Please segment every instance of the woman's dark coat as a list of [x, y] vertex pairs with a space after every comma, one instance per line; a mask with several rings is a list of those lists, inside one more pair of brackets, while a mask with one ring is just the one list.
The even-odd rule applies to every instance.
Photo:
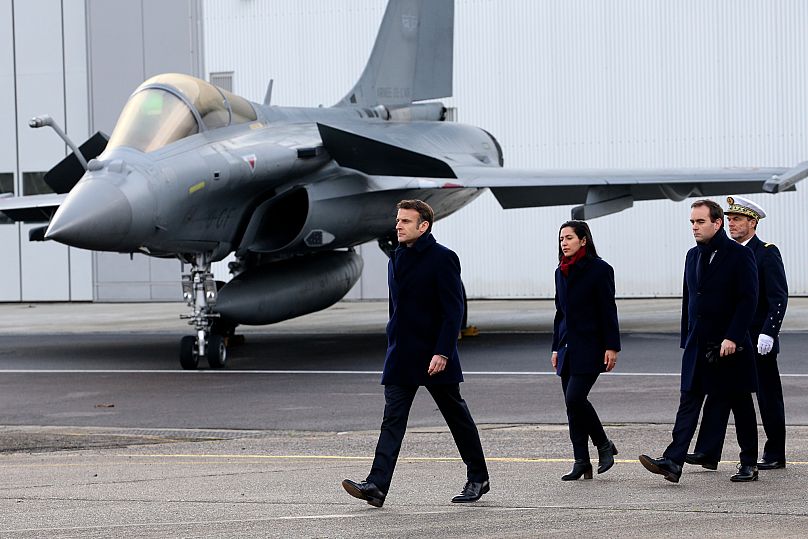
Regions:
[[611, 266], [600, 258], [586, 256], [571, 266], [566, 278], [558, 267], [555, 273], [556, 297], [555, 295], [556, 313], [554, 323], [553, 350], [558, 352], [556, 373], [560, 375], [565, 367], [568, 374], [593, 374], [605, 371], [604, 359], [606, 350], [620, 351], [620, 339], [615, 294], [614, 272]]

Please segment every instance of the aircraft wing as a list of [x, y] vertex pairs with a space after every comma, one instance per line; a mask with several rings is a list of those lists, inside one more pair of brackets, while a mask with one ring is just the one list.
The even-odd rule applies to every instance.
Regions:
[[377, 179], [372, 188], [391, 189], [406, 185], [412, 188], [489, 188], [504, 209], [577, 204], [572, 213], [575, 218], [590, 219], [630, 208], [635, 200], [669, 199], [679, 201], [689, 197], [792, 190], [795, 183], [808, 176], [808, 161], [793, 168], [745, 168], [625, 170], [527, 170], [503, 168], [490, 160], [481, 163], [475, 153], [469, 151], [475, 136], [474, 129], [442, 122], [401, 124], [368, 124], [350, 122], [337, 125], [317, 124], [324, 146], [339, 165], [358, 170]]
[[67, 194], [44, 194], [40, 195], [32, 195], [16, 197], [12, 196], [0, 196], [0, 211], [13, 221], [40, 222], [48, 222], [52, 216], [67, 196]]
[[764, 191], [764, 185], [780, 182], [789, 169], [785, 168], [747, 168], [624, 170], [527, 170], [471, 166], [453, 167], [459, 186], [467, 187], [489, 188], [504, 209], [560, 205], [581, 204], [572, 210], [575, 218], [586, 219], [609, 214], [631, 207], [634, 201], [659, 199], [682, 200], [689, 197], [760, 192]]

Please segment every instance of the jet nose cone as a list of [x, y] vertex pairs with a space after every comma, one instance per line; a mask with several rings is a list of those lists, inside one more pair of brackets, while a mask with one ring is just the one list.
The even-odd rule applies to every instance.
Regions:
[[132, 225], [132, 209], [128, 200], [121, 190], [110, 181], [103, 179], [86, 179], [78, 184], [69, 194], [52, 219], [45, 237], [72, 246], [94, 250], [116, 250], [122, 247]]

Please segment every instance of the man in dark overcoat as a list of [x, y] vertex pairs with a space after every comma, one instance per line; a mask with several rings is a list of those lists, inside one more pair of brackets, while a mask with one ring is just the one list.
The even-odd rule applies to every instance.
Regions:
[[430, 206], [421, 200], [404, 200], [397, 205], [396, 230], [399, 244], [388, 263], [389, 313], [387, 332], [388, 345], [381, 382], [384, 386], [385, 406], [380, 435], [370, 473], [365, 481], [357, 482], [347, 479], [341, 483], [348, 493], [376, 507], [382, 507], [388, 491], [404, 435], [411, 406], [419, 386], [426, 387], [447, 423], [467, 470], [467, 481], [461, 492], [450, 501], [457, 503], [476, 501], [489, 490], [489, 476], [477, 428], [459, 389], [463, 377], [457, 347], [457, 342], [464, 310], [459, 258], [453, 251], [437, 243], [431, 233], [434, 214]]
[[[752, 250], [756, 261], [759, 285], [759, 298], [750, 329], [751, 341], [756, 344], [756, 367], [758, 379], [757, 398], [763, 426], [767, 439], [761, 460], [757, 464], [759, 470], [781, 469], [786, 466], [785, 445], [786, 431], [783, 395], [777, 362], [779, 350], [779, 334], [788, 302], [788, 287], [783, 263], [779, 250], [774, 244], [761, 241], [756, 234], [759, 221], [766, 217], [766, 212], [756, 203], [743, 197], [727, 197], [728, 207], [725, 211], [732, 239]], [[687, 455], [686, 462], [702, 466], [708, 469], [718, 469], [730, 411], [709, 396], [705, 403], [702, 420], [694, 453]]]
[[739, 472], [731, 477], [731, 481], [751, 481], [757, 479], [757, 428], [752, 394], [756, 389], [755, 361], [749, 329], [757, 302], [758, 290], [757, 269], [752, 251], [731, 240], [723, 229], [724, 216], [721, 207], [712, 200], [699, 200], [692, 204], [690, 222], [697, 245], [688, 251], [685, 266], [681, 323], [681, 345], [683, 349], [680, 402], [670, 444], [660, 459], [641, 454], [640, 461], [651, 472], [663, 475], [669, 481], [678, 482], [690, 442], [695, 432], [702, 405], [707, 394], [731, 409], [735, 418], [737, 437], [741, 449]]

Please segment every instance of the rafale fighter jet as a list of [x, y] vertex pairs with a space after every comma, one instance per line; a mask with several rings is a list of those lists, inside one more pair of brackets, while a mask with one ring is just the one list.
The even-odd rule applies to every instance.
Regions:
[[[183, 293], [194, 314], [188, 316], [196, 332], [180, 341], [181, 367], [193, 370], [203, 356], [213, 369], [225, 366], [227, 338], [238, 324], [267, 325], [323, 309], [343, 298], [361, 276], [362, 260], [351, 248], [374, 239], [388, 253], [396, 245], [391, 209], [400, 199], [419, 198], [429, 202], [440, 219], [454, 213], [489, 188], [504, 208], [580, 204], [572, 210], [574, 218], [592, 218], [627, 209], [636, 200], [667, 199], [789, 189], [808, 174], [808, 166], [760, 169], [583, 171], [517, 170], [503, 168], [503, 154], [495, 137], [482, 129], [447, 121], [442, 103], [423, 101], [452, 96], [453, 0], [390, 0], [367, 65], [358, 82], [339, 103], [329, 108], [291, 108], [254, 103], [191, 76], [165, 73], [145, 81], [130, 97], [109, 140], [99, 132], [75, 151], [48, 173], [46, 180], [57, 194], [0, 198], [0, 210], [13, 219], [48, 223], [31, 233], [31, 240], [52, 240], [80, 248], [178, 258], [192, 267], [183, 278]], [[210, 264], [235, 252], [234, 278], [224, 286], [214, 280]], [[48, 116], [33, 119], [30, 126], [54, 125]]]

